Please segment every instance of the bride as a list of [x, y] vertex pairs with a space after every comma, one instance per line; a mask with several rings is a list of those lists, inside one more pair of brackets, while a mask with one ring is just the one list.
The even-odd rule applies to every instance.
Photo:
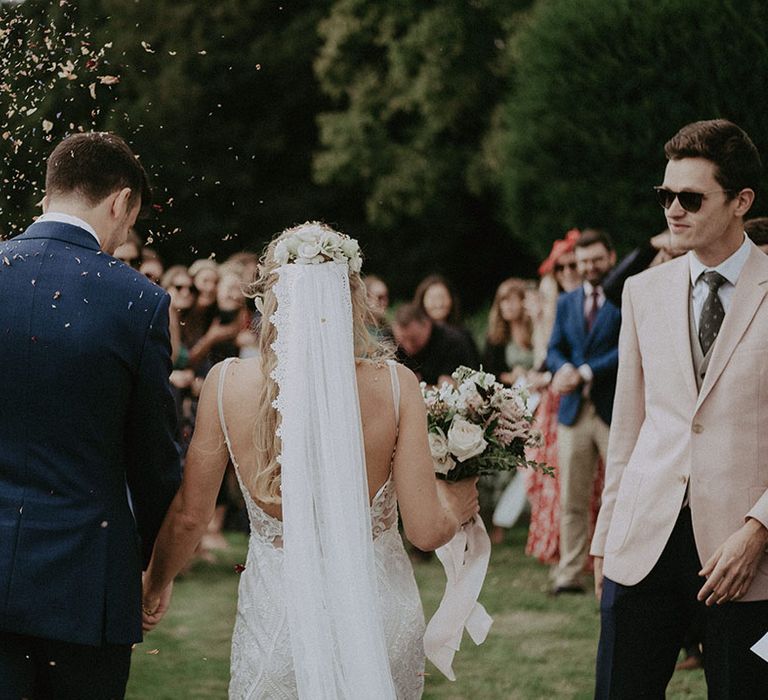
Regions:
[[214, 367], [206, 379], [199, 403], [196, 428], [186, 459], [183, 483], [163, 523], [144, 582], [144, 627], [150, 631], [160, 620], [169, 605], [173, 578], [190, 558], [214, 511], [216, 497], [228, 459], [233, 462], [249, 514], [251, 530], [247, 562], [241, 576], [231, 659], [230, 698], [395, 699], [420, 698], [424, 687], [423, 614], [413, 572], [398, 530], [398, 507], [406, 537], [421, 550], [432, 550], [447, 542], [478, 510], [475, 479], [452, 484], [436, 480], [428, 445], [426, 417], [418, 381], [412, 372], [388, 359], [388, 352], [367, 332], [368, 313], [357, 242], [319, 223], [307, 223], [283, 232], [267, 246], [255, 287], [263, 309], [259, 358], [226, 361]]

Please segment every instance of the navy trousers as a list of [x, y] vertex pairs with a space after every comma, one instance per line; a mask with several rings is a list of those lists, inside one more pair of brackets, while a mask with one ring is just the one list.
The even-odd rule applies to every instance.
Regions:
[[129, 674], [131, 651], [131, 645], [106, 645], [94, 647], [7, 633], [0, 631], [0, 700], [121, 700], [124, 696]]
[[604, 700], [632, 700], [636, 698], [663, 699], [687, 631], [697, 614], [703, 614], [704, 635], [703, 639], [705, 672], [710, 700], [755, 700], [768, 697], [768, 663], [748, 649], [768, 631], [768, 601], [750, 602], [733, 602], [707, 607], [695, 599], [705, 579], [697, 574], [701, 567], [694, 540], [690, 511], [686, 506], [682, 511], [660, 559], [644, 580], [628, 587], [605, 578], [601, 603], [601, 632], [597, 659], [595, 699]]

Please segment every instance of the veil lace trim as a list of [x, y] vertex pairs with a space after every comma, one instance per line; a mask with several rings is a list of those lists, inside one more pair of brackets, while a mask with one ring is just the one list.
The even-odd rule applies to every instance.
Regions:
[[270, 319], [278, 333], [272, 347], [278, 360], [271, 375], [279, 389], [273, 405], [281, 419], [277, 434], [281, 439], [281, 481], [285, 594], [293, 659], [299, 697], [321, 700], [395, 699], [395, 691], [380, 616], [363, 441], [355, 368], [352, 306], [347, 263], [331, 262], [316, 264], [286, 264], [278, 269], [279, 280], [273, 287], [278, 307]]

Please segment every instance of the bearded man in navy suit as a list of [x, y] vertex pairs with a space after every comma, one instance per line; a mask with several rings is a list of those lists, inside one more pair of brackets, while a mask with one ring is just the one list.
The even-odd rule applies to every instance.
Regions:
[[577, 241], [575, 251], [578, 269], [583, 279], [582, 286], [559, 298], [554, 326], [548, 349], [547, 366], [553, 374], [552, 386], [561, 396], [558, 417], [558, 461], [560, 485], [560, 560], [553, 573], [555, 594], [584, 592], [581, 576], [588, 552], [589, 540], [589, 507], [598, 458], [605, 460], [618, 365], [618, 341], [621, 322], [620, 310], [605, 297], [601, 283], [615, 263], [615, 253], [609, 237], [602, 231], [586, 229]]
[[0, 350], [5, 370], [0, 416], [0, 698], [123, 698], [127, 682], [132, 644], [141, 641], [141, 572], [150, 557], [155, 536], [180, 480], [179, 456], [173, 439], [175, 415], [168, 379], [171, 369], [167, 293], [110, 255], [127, 236], [149, 194], [146, 173], [123, 139], [106, 132], [71, 135], [56, 147], [47, 162], [44, 214], [20, 236], [0, 244]]

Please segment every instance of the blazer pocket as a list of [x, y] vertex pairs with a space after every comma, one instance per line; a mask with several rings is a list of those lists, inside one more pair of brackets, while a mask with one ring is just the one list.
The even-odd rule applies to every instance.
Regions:
[[622, 477], [609, 527], [605, 548], [605, 552], [615, 552], [622, 547], [627, 538], [634, 515], [637, 498], [643, 479], [642, 473], [630, 471], [625, 471]]

